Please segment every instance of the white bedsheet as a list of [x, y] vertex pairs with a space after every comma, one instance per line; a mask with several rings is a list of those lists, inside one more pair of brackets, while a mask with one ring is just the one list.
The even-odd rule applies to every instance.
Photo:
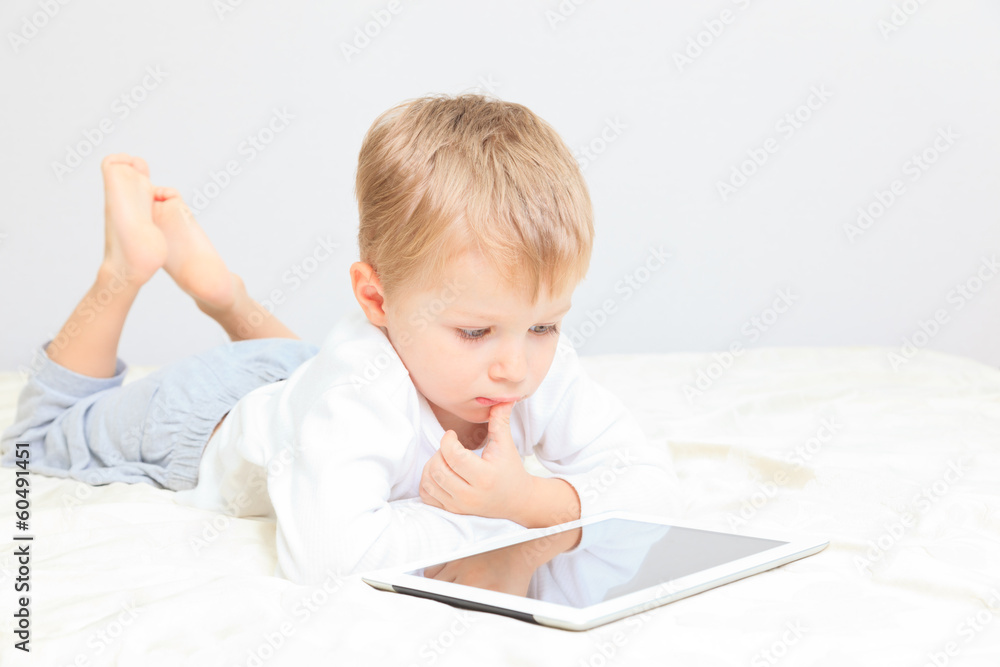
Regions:
[[[31, 479], [31, 656], [14, 649], [14, 472], [0, 468], [0, 665], [67, 665], [615, 665], [952, 665], [994, 667], [1000, 663], [1000, 371], [968, 359], [924, 351], [894, 372], [883, 348], [805, 348], [749, 350], [692, 402], [681, 391], [704, 369], [705, 379], [719, 374], [711, 354], [583, 356], [584, 367], [631, 406], [650, 438], [671, 450], [687, 502], [685, 522], [740, 532], [788, 531], [828, 537], [832, 544], [822, 553], [762, 574], [586, 632], [567, 632], [373, 589], [355, 576], [307, 588], [270, 576], [275, 563], [273, 523], [231, 518], [173, 504], [170, 492], [143, 485], [114, 484], [102, 487], [34, 475]], [[0, 429], [11, 423], [21, 377], [0, 373]]]

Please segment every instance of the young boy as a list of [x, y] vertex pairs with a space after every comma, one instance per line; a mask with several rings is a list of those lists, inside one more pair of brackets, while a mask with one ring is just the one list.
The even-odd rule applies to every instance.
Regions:
[[[376, 118], [361, 147], [356, 185], [360, 217], [360, 260], [349, 269], [360, 311], [343, 316], [319, 348], [302, 341], [249, 297], [240, 278], [230, 273], [174, 189], [153, 187], [144, 161], [121, 154], [104, 159], [107, 246], [96, 282], [55, 339], [42, 346], [40, 362], [21, 395], [16, 420], [0, 441], [2, 463], [11, 466], [29, 448], [31, 470], [97, 483], [142, 481], [178, 491], [176, 501], [242, 516], [274, 516], [279, 575], [304, 583], [407, 562], [502, 533], [554, 525], [613, 508], [662, 513], [674, 511], [675, 482], [666, 453], [652, 446], [618, 399], [584, 375], [573, 347], [558, 332], [574, 291], [588, 269], [593, 235], [592, 212], [585, 181], [570, 151], [551, 127], [523, 106], [476, 95], [410, 99]], [[126, 366], [116, 355], [122, 325], [140, 286], [162, 267], [233, 340], [122, 386]], [[555, 477], [535, 477], [525, 470], [521, 458], [532, 453]], [[580, 549], [579, 532], [556, 550]]]

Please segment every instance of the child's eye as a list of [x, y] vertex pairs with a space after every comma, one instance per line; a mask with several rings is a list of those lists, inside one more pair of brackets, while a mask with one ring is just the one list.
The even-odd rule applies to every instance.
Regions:
[[475, 329], [471, 330], [461, 329], [457, 329], [457, 334], [462, 338], [468, 340], [479, 340], [485, 337], [486, 329]]
[[[488, 329], [462, 329], [460, 328], [455, 330], [459, 337], [466, 340], [481, 340], [487, 337]], [[558, 329], [557, 325], [535, 325], [530, 330], [534, 333], [540, 336], [549, 335], [554, 335], [558, 334]]]
[[[538, 325], [532, 328], [534, 333], [542, 335], [554, 334], [558, 334], [558, 330], [557, 325]], [[543, 329], [543, 331], [534, 331], [537, 329]]]

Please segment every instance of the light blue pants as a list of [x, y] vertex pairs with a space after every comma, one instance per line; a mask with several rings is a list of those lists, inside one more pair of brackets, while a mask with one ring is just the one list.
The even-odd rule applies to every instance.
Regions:
[[286, 379], [300, 364], [318, 353], [318, 346], [286, 337], [229, 342], [165, 366], [144, 377], [123, 385], [128, 366], [118, 358], [113, 378], [97, 378], [81, 375], [53, 362], [44, 352], [51, 340], [37, 349], [34, 369], [20, 394], [14, 423], [0, 435], [0, 465], [11, 467], [15, 464], [15, 443], [29, 442], [28, 469], [35, 473], [76, 479], [94, 485], [116, 482], [141, 482], [176, 491], [196, 487], [200, 457], [217, 423], [244, 395], [261, 386]]

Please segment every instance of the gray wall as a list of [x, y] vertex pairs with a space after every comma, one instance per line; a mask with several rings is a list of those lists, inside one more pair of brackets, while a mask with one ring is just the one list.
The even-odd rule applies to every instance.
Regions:
[[[332, 3], [185, 0], [169, 2], [17, 0], [2, 9], [2, 173], [4, 213], [0, 220], [0, 370], [27, 365], [33, 347], [56, 332], [89, 284], [103, 252], [101, 156], [122, 150], [148, 159], [155, 183], [180, 188], [221, 253], [260, 301], [280, 295], [274, 311], [304, 338], [319, 343], [343, 312], [355, 308], [347, 271], [357, 252], [353, 177], [361, 138], [379, 112], [408, 97], [478, 88], [527, 105], [554, 125], [582, 160], [596, 209], [597, 243], [590, 273], [577, 292], [565, 327], [576, 334], [581, 353], [716, 351], [739, 346], [896, 346], [915, 337], [917, 345], [1000, 365], [1000, 281], [987, 266], [999, 251], [1000, 7], [986, 0], [806, 3], [789, 0], [692, 2], [461, 2], [457, 0]], [[119, 354], [132, 364], [162, 364], [227, 339], [161, 271], [138, 298], [123, 335]], [[275, 109], [293, 118], [256, 154], [244, 141], [267, 128]], [[67, 153], [103, 126], [99, 144], [66, 171]], [[240, 171], [215, 191], [211, 178], [233, 160]], [[375, 35], [354, 54], [343, 50], [367, 27]], [[322, 239], [339, 247], [322, 261], [311, 260]], [[879, 198], [889, 203], [881, 215], [858, 224], [858, 207], [879, 213]], [[658, 264], [651, 253], [661, 249], [671, 257]]]

